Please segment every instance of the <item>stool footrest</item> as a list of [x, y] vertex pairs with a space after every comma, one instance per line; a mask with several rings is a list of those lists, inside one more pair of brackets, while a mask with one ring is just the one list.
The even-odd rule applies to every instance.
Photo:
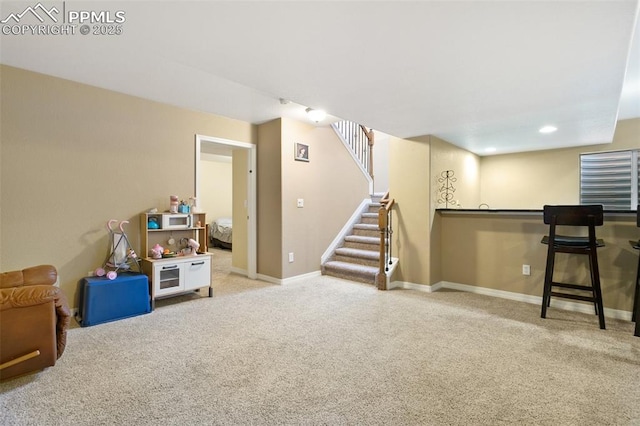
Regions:
[[552, 286], [564, 288], [577, 290], [588, 291], [593, 291], [593, 287], [584, 285], [573, 284], [567, 283], [556, 282], [552, 282], [551, 284]]
[[573, 294], [568, 293], [552, 292], [554, 291], [550, 292], [550, 296], [557, 297], [566, 298], [575, 300], [579, 300], [589, 302], [595, 302], [596, 298], [592, 297]]

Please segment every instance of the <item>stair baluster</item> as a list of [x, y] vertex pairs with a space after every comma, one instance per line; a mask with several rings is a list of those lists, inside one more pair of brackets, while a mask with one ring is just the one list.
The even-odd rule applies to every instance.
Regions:
[[349, 121], [341, 121], [336, 123], [332, 124], [334, 128], [340, 135], [364, 170], [367, 172], [372, 179], [374, 175], [373, 170], [373, 157], [374, 133], [372, 129], [368, 130], [365, 126]]

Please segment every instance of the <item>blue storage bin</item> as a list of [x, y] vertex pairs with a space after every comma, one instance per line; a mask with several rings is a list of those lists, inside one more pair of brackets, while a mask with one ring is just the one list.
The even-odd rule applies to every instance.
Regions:
[[104, 277], [86, 277], [81, 281], [79, 310], [77, 319], [82, 327], [89, 326], [144, 314], [151, 312], [151, 307], [148, 278], [145, 274], [129, 273], [120, 273], [114, 281]]

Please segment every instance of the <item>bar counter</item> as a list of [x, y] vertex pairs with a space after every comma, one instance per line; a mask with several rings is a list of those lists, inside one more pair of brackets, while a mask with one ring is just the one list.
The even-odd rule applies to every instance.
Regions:
[[[514, 215], [542, 215], [543, 211], [542, 209], [468, 209], [440, 208], [435, 211], [442, 214], [491, 214]], [[636, 215], [636, 210], [604, 210], [605, 217], [616, 217], [620, 216], [624, 217], [629, 216], [635, 219]]]
[[[433, 282], [442, 281], [453, 287], [459, 285], [468, 290], [534, 303], [540, 303], [543, 287], [547, 247], [541, 243], [542, 237], [548, 233], [548, 226], [542, 222], [542, 209], [437, 209], [432, 226], [432, 236]], [[630, 320], [633, 301], [633, 292], [639, 253], [630, 246], [629, 241], [640, 239], [640, 228], [636, 227], [636, 210], [620, 211], [605, 210], [604, 225], [597, 228], [597, 236], [605, 241], [606, 246], [598, 250], [598, 257], [606, 316]], [[589, 283], [588, 260], [586, 256], [559, 255], [556, 262], [554, 280]], [[552, 307], [593, 313], [593, 306], [579, 302], [552, 300]], [[530, 275], [523, 275], [523, 265], [530, 265]], [[597, 318], [594, 314], [593, 320], [597, 327]]]

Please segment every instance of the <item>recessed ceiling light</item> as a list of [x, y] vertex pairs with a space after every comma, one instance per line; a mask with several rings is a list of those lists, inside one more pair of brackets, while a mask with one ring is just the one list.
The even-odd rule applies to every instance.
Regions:
[[484, 151], [488, 153], [496, 152], [497, 149], [494, 147], [486, 147]]
[[557, 127], [550, 125], [546, 125], [548, 126], [544, 126], [538, 130], [540, 131], [538, 132], [545, 134], [552, 133], [558, 130]]

